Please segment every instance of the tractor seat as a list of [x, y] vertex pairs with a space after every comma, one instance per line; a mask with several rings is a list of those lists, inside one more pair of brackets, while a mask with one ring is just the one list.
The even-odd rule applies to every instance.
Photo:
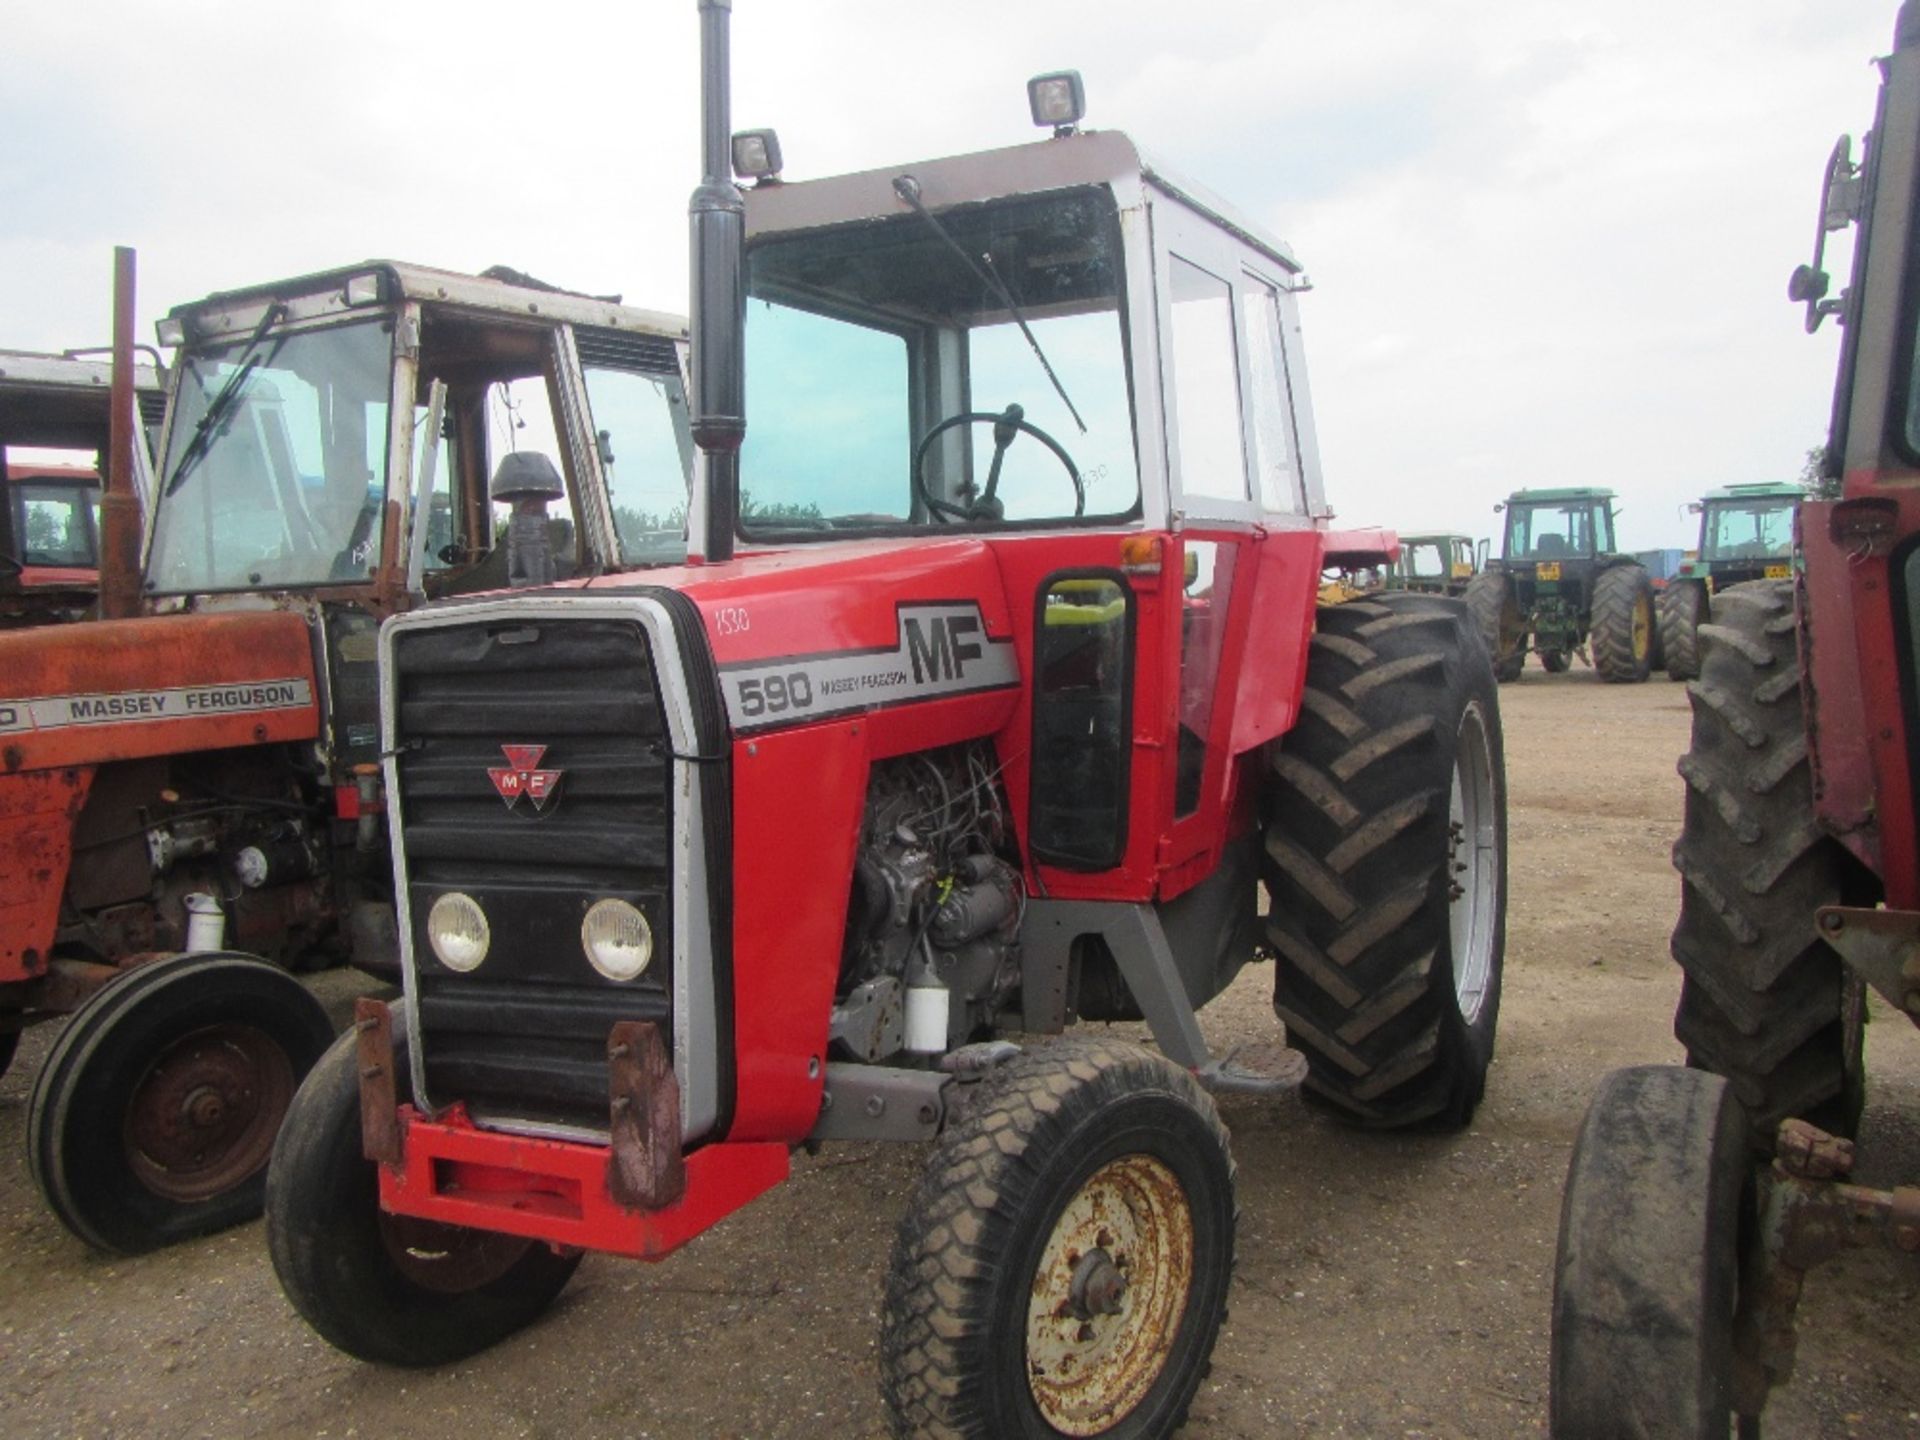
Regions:
[[1542, 558], [1555, 558], [1562, 557], [1569, 553], [1565, 538], [1558, 534], [1547, 534], [1538, 537], [1535, 548], [1536, 556]]

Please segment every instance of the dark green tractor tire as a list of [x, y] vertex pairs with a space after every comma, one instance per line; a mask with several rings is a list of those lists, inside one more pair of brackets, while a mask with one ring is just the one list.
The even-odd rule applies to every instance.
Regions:
[[1563, 650], [1546, 650], [1541, 653], [1541, 664], [1548, 673], [1555, 674], [1565, 673], [1570, 667], [1571, 658], [1568, 652]]
[[1269, 753], [1262, 877], [1272, 900], [1265, 935], [1277, 959], [1274, 1003], [1290, 1042], [1308, 1057], [1307, 1099], [1352, 1123], [1371, 1128], [1455, 1128], [1467, 1124], [1483, 1094], [1493, 1053], [1505, 938], [1506, 854], [1505, 787], [1498, 696], [1480, 633], [1462, 605], [1437, 598], [1384, 598], [1322, 609], [1312, 641], [1300, 721]]
[[1713, 598], [1711, 624], [1701, 627], [1702, 673], [1688, 688], [1693, 714], [1692, 741], [1678, 768], [1687, 783], [1683, 832], [1673, 856], [1683, 879], [1681, 912], [1670, 946], [1685, 975], [1674, 1027], [1692, 1066], [1726, 1076], [1752, 1120], [1755, 1145], [1770, 1152], [1780, 1120], [1798, 1116], [1840, 1135], [1854, 1132], [1864, 1096], [1862, 987], [1816, 930], [1815, 911], [1824, 904], [1873, 903], [1873, 891], [1841, 846], [1822, 832], [1814, 817], [1791, 582], [1759, 581], [1732, 587]]
[[1496, 679], [1504, 684], [1520, 677], [1525, 662], [1527, 630], [1507, 578], [1500, 573], [1482, 572], [1468, 584], [1463, 599], [1490, 657]]
[[1699, 627], [1708, 614], [1707, 594], [1704, 585], [1695, 580], [1672, 580], [1660, 594], [1658, 609], [1659, 634], [1666, 672], [1671, 680], [1681, 681], [1695, 679], [1700, 673]]
[[1607, 683], [1643, 683], [1651, 674], [1654, 639], [1654, 594], [1648, 572], [1638, 564], [1620, 564], [1601, 571], [1594, 581], [1589, 632], [1590, 646], [1596, 672]]

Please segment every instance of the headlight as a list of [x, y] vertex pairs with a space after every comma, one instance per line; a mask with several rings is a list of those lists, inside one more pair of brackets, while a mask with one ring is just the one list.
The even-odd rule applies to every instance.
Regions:
[[628, 981], [639, 976], [647, 968], [653, 953], [653, 939], [650, 925], [641, 910], [624, 900], [610, 898], [597, 901], [585, 914], [581, 931], [583, 949], [594, 969], [609, 980]]
[[440, 896], [431, 907], [427, 922], [427, 932], [431, 947], [440, 961], [453, 970], [465, 972], [475, 969], [486, 957], [490, 943], [490, 929], [483, 911], [473, 898], [461, 892], [450, 892]]

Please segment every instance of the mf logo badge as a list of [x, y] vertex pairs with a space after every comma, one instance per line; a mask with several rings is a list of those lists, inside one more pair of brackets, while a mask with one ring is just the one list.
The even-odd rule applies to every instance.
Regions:
[[488, 773], [494, 786], [511, 811], [524, 795], [531, 800], [536, 811], [542, 810], [553, 794], [563, 774], [562, 770], [537, 768], [547, 749], [545, 745], [520, 745], [502, 744], [502, 750], [507, 762], [506, 766], [489, 768]]

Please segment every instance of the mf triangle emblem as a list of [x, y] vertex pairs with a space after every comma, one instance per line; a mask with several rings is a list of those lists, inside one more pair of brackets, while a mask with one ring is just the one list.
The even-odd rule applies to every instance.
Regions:
[[538, 768], [547, 748], [543, 745], [525, 745], [503, 744], [501, 748], [507, 762], [505, 766], [489, 768], [488, 773], [495, 788], [511, 811], [523, 797], [531, 800], [535, 811], [541, 811], [553, 795], [563, 774], [562, 770]]

